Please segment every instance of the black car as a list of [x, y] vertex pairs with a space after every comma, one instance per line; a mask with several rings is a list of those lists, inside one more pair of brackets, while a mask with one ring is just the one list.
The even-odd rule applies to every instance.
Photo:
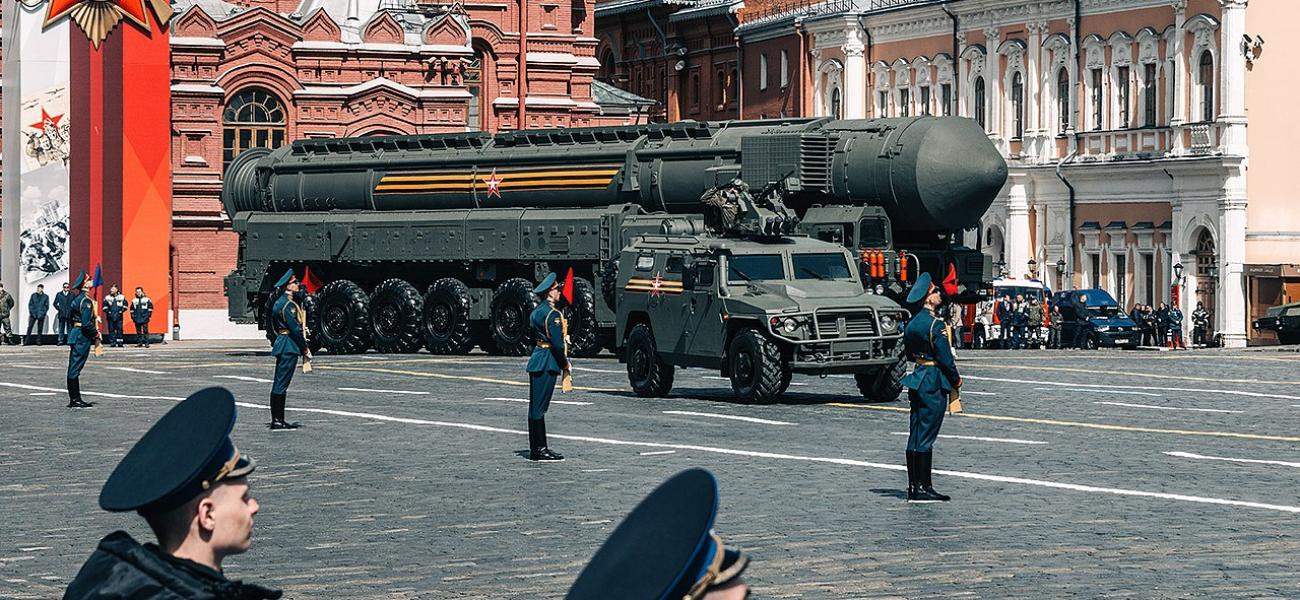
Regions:
[[1136, 323], [1129, 318], [1108, 291], [1094, 288], [1059, 292], [1053, 294], [1051, 301], [1052, 307], [1059, 307], [1061, 314], [1061, 338], [1064, 345], [1072, 345], [1077, 333], [1083, 327], [1083, 340], [1081, 346], [1086, 348], [1111, 347], [1137, 348], [1141, 340], [1141, 335]]
[[1276, 332], [1280, 343], [1285, 345], [1300, 344], [1300, 302], [1269, 307], [1267, 310], [1265, 316], [1253, 321], [1253, 328], [1257, 330], [1271, 330]]

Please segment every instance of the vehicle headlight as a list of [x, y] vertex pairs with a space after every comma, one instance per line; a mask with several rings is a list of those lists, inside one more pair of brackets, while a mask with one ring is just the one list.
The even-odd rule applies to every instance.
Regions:
[[874, 291], [876, 295], [884, 295], [885, 289], [882, 284], [876, 284]]
[[882, 314], [880, 317], [880, 323], [883, 333], [892, 333], [898, 330], [898, 322], [892, 315], [886, 314]]
[[791, 318], [787, 318], [782, 321], [781, 328], [785, 333], [790, 334], [794, 333], [799, 327], [799, 323], [795, 319]]
[[1100, 332], [1106, 332], [1110, 331], [1111, 327], [1109, 326], [1099, 326], [1095, 329]]

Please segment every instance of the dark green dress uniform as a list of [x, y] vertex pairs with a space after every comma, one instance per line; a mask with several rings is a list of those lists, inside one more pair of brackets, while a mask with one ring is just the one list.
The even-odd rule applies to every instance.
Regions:
[[[939, 433], [949, 401], [949, 393], [961, 384], [949, 342], [944, 332], [944, 324], [929, 311], [921, 308], [909, 322], [904, 332], [903, 343], [908, 359], [915, 363], [915, 368], [901, 382], [907, 388], [911, 408], [909, 434], [906, 451], [909, 478], [908, 501], [939, 501], [949, 499], [933, 490], [931, 478], [933, 444]], [[933, 289], [928, 273], [923, 273], [917, 280], [908, 298], [910, 304], [921, 302]]]
[[[99, 495], [100, 508], [113, 512], [136, 511], [146, 518], [178, 508], [213, 486], [245, 478], [255, 469], [255, 461], [239, 452], [229, 437], [237, 417], [233, 395], [223, 388], [205, 388], [174, 406], [132, 448], [114, 470]], [[122, 530], [104, 537], [65, 591], [64, 600], [168, 600], [191, 599], [218, 600], [273, 600], [283, 595], [277, 590], [227, 579], [223, 572], [196, 562], [167, 554], [158, 545], [138, 542]]]
[[[530, 382], [529, 412], [528, 417], [530, 444], [530, 460], [541, 461], [554, 461], [563, 460], [562, 456], [550, 450], [547, 442], [545, 418], [558, 378], [568, 366], [564, 333], [564, 318], [560, 311], [544, 299], [530, 315], [530, 328], [535, 341], [535, 346], [526, 367]], [[555, 273], [551, 273], [532, 291], [542, 297], [557, 285]]]
[[67, 340], [70, 347], [68, 367], [66, 375], [69, 400], [68, 408], [85, 408], [94, 405], [81, 399], [79, 380], [80, 374], [91, 352], [94, 342], [98, 337], [94, 302], [81, 289], [87, 277], [83, 271], [73, 285], [73, 295], [68, 299], [65, 315], [69, 328]]
[[270, 428], [275, 429], [296, 429], [300, 424], [287, 422], [285, 418], [286, 394], [297, 366], [299, 357], [305, 353], [308, 347], [303, 330], [300, 312], [302, 308], [282, 291], [293, 279], [293, 271], [289, 269], [276, 284], [276, 291], [281, 294], [274, 304], [272, 310], [272, 324], [277, 334], [272, 347], [272, 354], [276, 360], [273, 383], [270, 396], [272, 417]]
[[699, 600], [712, 591], [745, 584], [740, 578], [749, 563], [749, 558], [739, 550], [725, 546], [720, 536], [713, 529], [718, 508], [719, 493], [717, 481], [709, 471], [695, 468], [679, 473], [662, 484], [641, 501], [613, 532], [580, 573], [566, 596], [566, 600], [680, 600], [684, 598]]

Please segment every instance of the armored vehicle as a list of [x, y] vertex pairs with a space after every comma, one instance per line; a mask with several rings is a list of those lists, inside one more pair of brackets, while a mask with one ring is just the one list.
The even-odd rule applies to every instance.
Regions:
[[854, 264], [854, 257], [841, 245], [803, 237], [760, 239], [686, 235], [648, 235], [636, 237], [620, 254], [617, 333], [624, 346], [620, 356], [626, 363], [632, 388], [640, 396], [666, 396], [673, 385], [675, 367], [697, 367], [720, 370], [742, 401], [764, 403], [777, 399], [789, 386], [793, 373], [814, 374], [853, 373], [862, 396], [879, 402], [898, 398], [904, 369], [900, 329], [908, 314], [890, 298], [865, 292]]
[[[1006, 164], [982, 130], [969, 119], [921, 117], [872, 120], [793, 119], [519, 131], [499, 134], [475, 133], [302, 140], [274, 150], [252, 149], [237, 155], [225, 172], [222, 199], [239, 239], [236, 268], [224, 280], [231, 320], [262, 324], [273, 279], [287, 267], [308, 268], [325, 286], [307, 302], [313, 340], [333, 352], [413, 352], [423, 347], [442, 355], [468, 352], [475, 344], [493, 353], [524, 354], [531, 344], [526, 317], [534, 302], [528, 285], [549, 271], [574, 271], [576, 299], [570, 311], [573, 354], [584, 356], [616, 343], [614, 306], [619, 252], [636, 234], [694, 234], [699, 223], [701, 192], [739, 177], [757, 187], [780, 183], [794, 218], [813, 238], [834, 240], [852, 250], [857, 268], [870, 271], [872, 289], [895, 294], [919, 268], [942, 275], [955, 266], [963, 294], [985, 290], [992, 268], [981, 252], [955, 246], [953, 232], [976, 224], [1006, 180]], [[879, 231], [886, 231], [907, 253], [879, 246]]]

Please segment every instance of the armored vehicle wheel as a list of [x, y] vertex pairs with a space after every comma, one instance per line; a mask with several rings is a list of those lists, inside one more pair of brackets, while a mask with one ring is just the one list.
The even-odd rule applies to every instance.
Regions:
[[785, 371], [783, 374], [778, 388], [779, 390], [778, 394], [784, 394], [788, 389], [791, 384], [793, 375], [792, 371]]
[[598, 355], [602, 349], [596, 317], [595, 293], [592, 284], [581, 278], [574, 278], [573, 303], [565, 307], [563, 311], [568, 322], [569, 344], [569, 355], [576, 357], [590, 357]]
[[372, 338], [377, 351], [385, 353], [409, 353], [418, 351], [423, 341], [421, 334], [421, 321], [423, 309], [423, 298], [413, 285], [401, 279], [393, 278], [384, 281], [377, 286], [370, 299], [371, 303]]
[[261, 306], [258, 321], [263, 330], [268, 341], [273, 343], [278, 336], [277, 332], [274, 326], [272, 315], [273, 301], [273, 296], [263, 298], [259, 305]]
[[642, 397], [666, 397], [672, 388], [674, 377], [674, 367], [662, 360], [657, 351], [657, 346], [652, 332], [648, 324], [642, 323], [635, 326], [628, 335], [625, 350], [627, 354], [627, 366], [629, 381], [635, 393]]
[[321, 349], [322, 345], [321, 339], [319, 335], [320, 325], [319, 294], [304, 294], [303, 303], [303, 308], [306, 313], [307, 335], [308, 348], [314, 353]]
[[603, 298], [607, 306], [612, 309], [616, 307], [618, 275], [618, 262], [616, 258], [606, 262], [602, 269], [601, 276], [601, 289]]
[[448, 277], [437, 280], [430, 287], [424, 299], [422, 328], [424, 344], [432, 354], [455, 355], [468, 353], [475, 345], [471, 333], [469, 288], [458, 279]]
[[371, 340], [370, 301], [363, 289], [354, 282], [347, 280], [337, 280], [327, 284], [320, 292], [318, 312], [320, 322], [318, 336], [323, 347], [333, 353], [343, 354], [362, 353], [369, 347]]
[[854, 376], [858, 389], [864, 398], [871, 402], [888, 402], [897, 400], [902, 390], [902, 379], [906, 373], [906, 360], [901, 354], [893, 364], [875, 368], [865, 373], [859, 373]]
[[524, 278], [513, 278], [501, 284], [497, 290], [491, 306], [491, 336], [500, 354], [511, 356], [523, 356], [531, 353], [533, 342], [529, 319], [538, 302], [532, 293], [533, 283]]
[[728, 358], [731, 383], [738, 399], [750, 403], [771, 403], [781, 395], [781, 384], [789, 368], [782, 358], [780, 350], [775, 343], [765, 337], [755, 329], [746, 329], [737, 334], [731, 344]]

